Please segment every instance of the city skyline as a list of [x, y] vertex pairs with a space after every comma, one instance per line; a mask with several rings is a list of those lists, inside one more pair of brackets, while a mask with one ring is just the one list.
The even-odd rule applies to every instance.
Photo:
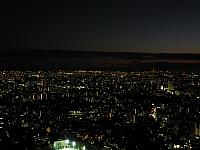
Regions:
[[199, 101], [200, 95], [200, 73], [195, 73], [160, 71], [153, 70], [149, 71], [130, 72], [116, 71], [86, 71], [82, 70], [70, 71], [63, 70], [33, 71], [28, 70], [24, 71], [10, 71], [0, 71], [0, 86], [1, 90], [0, 95], [0, 145], [1, 149], [32, 149], [63, 150], [67, 149], [80, 150], [101, 150], [105, 149], [112, 150], [141, 150], [152, 149], [156, 150], [175, 149], [200, 149], [200, 144], [199, 140], [200, 132], [200, 116], [199, 111], [200, 105]]

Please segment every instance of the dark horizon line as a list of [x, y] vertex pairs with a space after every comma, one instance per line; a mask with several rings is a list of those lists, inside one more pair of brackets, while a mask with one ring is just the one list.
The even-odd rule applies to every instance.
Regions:
[[[172, 54], [178, 55], [176, 54], [181, 55], [188, 54], [186, 55], [190, 54], [193, 55], [195, 54], [200, 55], [200, 53], [184, 52], [147, 52], [131, 51], [112, 51], [108, 50], [110, 51], [102, 50], [82, 50], [78, 49], [74, 50], [70, 49], [66, 50], [67, 49], [52, 49], [36, 48], [0, 48], [0, 53], [3, 52], [15, 50], [16, 51], [33, 51], [31, 50], [37, 51], [41, 51], [46, 52], [44, 51], [49, 51], [56, 52], [54, 51], [63, 52], [84, 52], [88, 53], [86, 52], [92, 53], [90, 52], [103, 53], [129, 53], [144, 54], [170, 54], [174, 55]], [[6, 50], [3, 50], [4, 49]]]

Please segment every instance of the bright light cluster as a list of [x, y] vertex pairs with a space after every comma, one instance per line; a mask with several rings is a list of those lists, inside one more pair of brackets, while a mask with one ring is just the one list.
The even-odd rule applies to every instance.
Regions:
[[71, 141], [67, 139], [65, 140], [55, 141], [54, 144], [54, 149], [59, 150], [86, 150], [85, 144], [84, 146], [76, 145], [78, 144], [74, 141]]

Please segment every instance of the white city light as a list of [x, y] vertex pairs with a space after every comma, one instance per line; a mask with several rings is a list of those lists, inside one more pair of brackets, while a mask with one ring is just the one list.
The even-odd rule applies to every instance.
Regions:
[[85, 150], [86, 150], [86, 147], [84, 145], [82, 149]]
[[67, 140], [69, 139], [65, 140], [66, 144], [69, 144], [69, 140]]
[[76, 142], [73, 141], [72, 144], [73, 148], [76, 144]]

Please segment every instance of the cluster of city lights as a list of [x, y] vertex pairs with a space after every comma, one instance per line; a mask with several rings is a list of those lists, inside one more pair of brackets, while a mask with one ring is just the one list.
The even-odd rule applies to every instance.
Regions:
[[54, 144], [54, 149], [59, 150], [86, 150], [86, 147], [84, 146], [81, 147], [78, 145], [77, 144], [75, 141], [70, 142], [67, 138], [66, 140], [55, 141]]

